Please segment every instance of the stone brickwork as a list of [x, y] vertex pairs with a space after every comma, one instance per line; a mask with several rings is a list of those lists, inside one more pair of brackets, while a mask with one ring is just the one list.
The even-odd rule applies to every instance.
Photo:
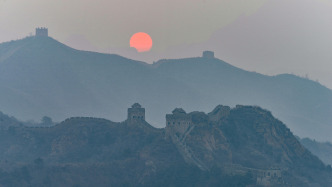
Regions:
[[230, 114], [230, 110], [231, 110], [229, 106], [226, 106], [218, 105], [212, 112], [208, 113], [209, 119], [210, 120], [216, 122], [220, 120], [222, 118], [229, 115]]
[[175, 108], [177, 109], [173, 110], [172, 114], [167, 114], [166, 117], [166, 128], [170, 129], [174, 129], [172, 130], [177, 133], [183, 134], [188, 130], [192, 123], [191, 116], [188, 115], [184, 110], [180, 108]]
[[126, 118], [130, 121], [136, 121], [138, 120], [145, 121], [145, 108], [142, 108], [140, 104], [136, 103], [134, 104], [133, 104], [131, 108], [128, 108], [128, 118]]
[[223, 171], [229, 175], [246, 175], [249, 171], [256, 179], [256, 184], [260, 186], [285, 186], [285, 183], [282, 176], [282, 169], [277, 168], [271, 169], [265, 169], [267, 170], [262, 169], [243, 167], [242, 165], [236, 164], [225, 164], [223, 167]]
[[188, 135], [195, 127], [195, 126], [192, 121], [191, 115], [187, 114], [182, 108], [177, 108], [172, 111], [172, 114], [167, 114], [166, 117], [166, 136], [170, 138], [176, 146], [180, 153], [183, 157], [186, 162], [189, 163], [193, 164], [197, 166], [201, 169], [204, 170], [208, 170], [208, 168], [194, 153], [189, 146], [186, 145], [186, 139]]
[[279, 169], [270, 169], [268, 170], [264, 170], [259, 172], [257, 178], [257, 183], [258, 185], [267, 186], [272, 186], [274, 184], [284, 184], [284, 182], [282, 178], [282, 171]]

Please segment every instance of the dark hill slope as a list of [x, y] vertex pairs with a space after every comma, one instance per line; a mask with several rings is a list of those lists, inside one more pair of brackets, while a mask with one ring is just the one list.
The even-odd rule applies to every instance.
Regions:
[[51, 128], [37, 128], [15, 127], [5, 130], [0, 130], [0, 185], [11, 186], [71, 186], [75, 185], [86, 186], [96, 185], [101, 186], [181, 186], [185, 185], [196, 186], [244, 186], [255, 183], [261, 173], [272, 168], [278, 169], [281, 173], [282, 178], [272, 183], [278, 186], [330, 186], [332, 182], [332, 171], [300, 144], [287, 127], [281, 122], [273, 117], [271, 113], [258, 107], [240, 106], [232, 109], [228, 107], [218, 106], [214, 111], [208, 114], [200, 112], [193, 112], [188, 114], [192, 120], [191, 126], [182, 133], [171, 130], [176, 126], [168, 126], [164, 129], [156, 129], [144, 121], [114, 123], [107, 120], [95, 118], [70, 118]]
[[[16, 128], [10, 131], [1, 131], [0, 141], [1, 147], [0, 185], [11, 186], [72, 186], [76, 185], [83, 186], [142, 186], [159, 172], [169, 169], [183, 166], [192, 169], [196, 169], [186, 165], [173, 144], [169, 141], [165, 141], [162, 129], [156, 129], [144, 122], [137, 124], [131, 124], [126, 122], [120, 123], [114, 123], [107, 120], [94, 118], [71, 118], [51, 128]], [[154, 183], [159, 184], [158, 179], [154, 178]]]
[[150, 112], [146, 119], [157, 127], [164, 127], [164, 114], [179, 105], [190, 110], [198, 110], [208, 111], [212, 109], [215, 103], [223, 103], [233, 106], [240, 104], [259, 105], [272, 111], [275, 116], [287, 123], [293, 132], [302, 137], [310, 137], [319, 140], [331, 140], [329, 133], [332, 129], [331, 125], [332, 101], [332, 92], [318, 83], [291, 75], [267, 76], [252, 72], [248, 72], [232, 66], [221, 60], [216, 59], [194, 58], [171, 60], [163, 60], [153, 65], [124, 58], [117, 55], [103, 54], [76, 50], [62, 44], [51, 38], [35, 37], [0, 44], [0, 110], [4, 111], [21, 119], [39, 119], [45, 115], [50, 116], [59, 121], [71, 116], [82, 116], [86, 115], [111, 119], [118, 121], [125, 119], [125, 111], [118, 108], [127, 108], [131, 103], [138, 102], [143, 103]]
[[130, 156], [148, 156], [153, 153], [156, 158], [156, 162], [165, 159], [161, 154], [167, 154], [166, 158], [171, 158], [175, 160], [177, 158], [172, 158], [172, 154], [176, 152], [173, 145], [163, 139], [164, 133], [162, 129], [157, 129], [144, 122], [134, 125], [126, 122], [120, 123], [115, 123], [107, 120], [95, 118], [71, 118], [55, 126], [47, 128], [29, 127], [15, 127], [9, 130], [4, 131], [0, 131], [2, 135], [0, 138], [2, 153], [0, 156], [0, 160], [6, 160], [10, 162], [28, 162], [39, 157], [44, 158], [47, 162], [54, 163], [82, 163], [109, 162], [113, 160], [124, 159]]
[[199, 170], [196, 166], [190, 165], [185, 162], [173, 143], [165, 138], [165, 133], [163, 129], [156, 129], [145, 122], [131, 123], [126, 121], [121, 123], [114, 123], [107, 120], [94, 118], [71, 118], [51, 128], [27, 128], [21, 127], [10, 130], [1, 131], [0, 142], [1, 148], [0, 161], [0, 185], [9, 186], [80, 186], [161, 186], [240, 186], [256, 182], [252, 176], [230, 176], [219, 173], [213, 173]]

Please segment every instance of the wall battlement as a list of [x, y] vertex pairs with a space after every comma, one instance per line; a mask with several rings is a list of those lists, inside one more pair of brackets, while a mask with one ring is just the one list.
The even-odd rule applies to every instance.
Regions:
[[187, 114], [184, 110], [180, 108], [177, 108], [173, 110], [172, 114], [166, 114], [166, 126], [184, 125], [188, 125], [192, 123], [191, 116]]
[[38, 37], [48, 37], [48, 29], [44, 27], [39, 27], [41, 28], [36, 28], [36, 31], [35, 36]]
[[167, 114], [166, 117], [166, 126], [167, 132], [174, 134], [175, 132], [175, 134], [184, 135], [192, 125], [192, 119], [190, 115], [185, 112], [182, 108], [177, 108], [172, 111], [172, 114]]

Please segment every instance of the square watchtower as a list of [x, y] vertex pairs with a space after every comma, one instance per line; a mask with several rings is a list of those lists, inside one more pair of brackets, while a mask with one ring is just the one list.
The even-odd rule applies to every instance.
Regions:
[[145, 108], [142, 108], [140, 104], [138, 103], [134, 103], [136, 104], [133, 104], [131, 108], [128, 108], [128, 118], [126, 118], [130, 121], [141, 120], [145, 121]]
[[36, 32], [35, 36], [38, 37], [48, 37], [48, 29], [44, 27], [39, 27], [41, 28], [36, 28]]
[[214, 59], [215, 57], [214, 56], [214, 52], [212, 51], [205, 51], [204, 50], [203, 55], [202, 57], [208, 59]]
[[176, 133], [183, 134], [192, 126], [192, 120], [190, 115], [185, 112], [182, 108], [177, 108], [172, 111], [172, 114], [167, 114], [166, 117], [166, 129], [167, 133], [172, 133], [172, 134]]

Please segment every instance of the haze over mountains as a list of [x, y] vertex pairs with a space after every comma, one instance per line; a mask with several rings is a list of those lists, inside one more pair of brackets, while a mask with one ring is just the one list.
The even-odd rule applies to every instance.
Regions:
[[121, 121], [126, 118], [125, 108], [138, 101], [146, 106], [148, 113], [146, 119], [157, 127], [165, 127], [164, 114], [176, 107], [182, 107], [188, 110], [197, 110], [210, 111], [216, 103], [233, 106], [237, 104], [258, 105], [271, 111], [275, 116], [288, 125], [293, 132], [301, 137], [310, 137], [319, 140], [332, 140], [330, 136], [332, 119], [332, 91], [316, 82], [287, 74], [275, 76], [268, 76], [239, 69], [219, 59], [209, 59], [201, 57], [169, 60], [161, 60], [152, 65], [132, 60], [116, 55], [105, 54], [76, 50], [62, 44], [51, 38], [41, 37], [30, 37], [24, 39], [0, 44], [0, 110], [23, 120], [33, 119], [37, 120], [46, 115], [51, 117], [57, 121], [73, 116], [94, 116]]
[[329, 142], [318, 142], [314, 140], [312, 140], [308, 138], [304, 138], [304, 139], [299, 140], [303, 146], [304, 146], [311, 152], [319, 157], [325, 164], [332, 165], [332, 156], [331, 158], [332, 152], [332, 144]]
[[[195, 36], [196, 40], [207, 31], [211, 31], [208, 25], [218, 25], [218, 22], [226, 18], [232, 19], [232, 16], [227, 16], [227, 12], [232, 12], [236, 13], [238, 9], [249, 6], [254, 6], [257, 1], [240, 5], [226, 6], [214, 6], [219, 8], [217, 15], [212, 18], [206, 19], [194, 19], [194, 22], [201, 21], [196, 28], [191, 29], [193, 32], [181, 32], [177, 26], [173, 25], [163, 30], [164, 35], [154, 35], [153, 39], [156, 39], [155, 45], [153, 49], [150, 53], [139, 53], [125, 49], [102, 49], [97, 47], [99, 43], [85, 33], [87, 29], [80, 29], [81, 36], [74, 35], [67, 39], [61, 38], [58, 30], [55, 37], [69, 45], [75, 48], [108, 53], [110, 51], [117, 54], [134, 59], [137, 59], [151, 63], [162, 58], [170, 58], [174, 59], [179, 58], [196, 56], [203, 50], [211, 50], [215, 51], [217, 57], [236, 66], [250, 71], [254, 71], [270, 75], [274, 75], [284, 73], [291, 73], [302, 76], [308, 75], [312, 80], [318, 80], [327, 87], [332, 88], [332, 66], [331, 62], [332, 56], [332, 38], [329, 36], [332, 31], [332, 2], [328, 0], [261, 0], [262, 6], [254, 12], [243, 13], [234, 20], [225, 25], [220, 25], [202, 41], [190, 41], [184, 42], [178, 45], [171, 45], [164, 51], [160, 51], [159, 46], [168, 43], [160, 40], [160, 37], [172, 36], [167, 38], [179, 37], [181, 41], [184, 35]], [[195, 11], [195, 16], [185, 16], [202, 18], [207, 15], [200, 11]], [[240, 3], [236, 1], [227, 0], [221, 2]], [[69, 30], [66, 26], [61, 32], [65, 32]], [[206, 4], [215, 3], [212, 1], [207, 1]], [[225, 7], [233, 11], [224, 11]], [[44, 22], [51, 27], [52, 23]], [[106, 33], [112, 36], [112, 31]], [[127, 44], [126, 39], [122, 44]], [[218, 21], [212, 21], [217, 17]], [[175, 29], [169, 30], [169, 28], [175, 27]], [[193, 34], [199, 30], [199, 34]], [[111, 38], [105, 36], [106, 40]], [[31, 26], [25, 29], [29, 30]]]

